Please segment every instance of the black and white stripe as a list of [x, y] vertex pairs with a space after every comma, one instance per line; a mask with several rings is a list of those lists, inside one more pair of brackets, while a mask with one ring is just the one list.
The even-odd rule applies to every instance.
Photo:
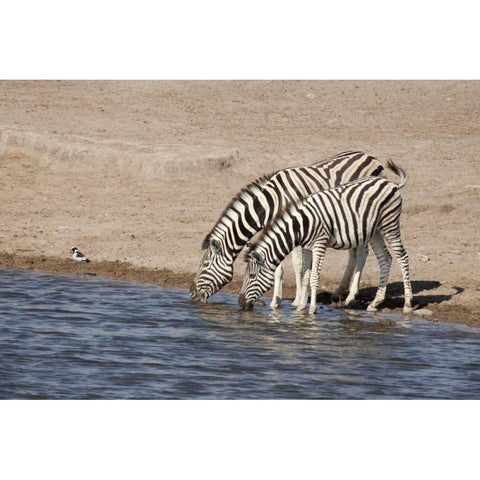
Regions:
[[[404, 313], [411, 312], [412, 293], [410, 284], [408, 256], [401, 241], [400, 218], [402, 201], [399, 191], [406, 183], [407, 175], [402, 169], [389, 160], [388, 167], [400, 177], [400, 183], [396, 184], [384, 178], [373, 177], [361, 179], [339, 187], [314, 193], [306, 199], [289, 206], [274, 219], [263, 231], [256, 245], [252, 246], [248, 256], [248, 264], [239, 300], [239, 304], [244, 308], [251, 308], [254, 302], [273, 285], [275, 270], [292, 249], [299, 246], [312, 250], [313, 257], [310, 281], [311, 295], [310, 314], [316, 311], [316, 296], [319, 274], [324, 257], [327, 248], [342, 249], [359, 248], [370, 243], [377, 257], [380, 268], [379, 287], [375, 298], [367, 309], [373, 312], [384, 299], [391, 262], [391, 257], [385, 245], [384, 240], [391, 248], [400, 265], [404, 281], [405, 295]], [[306, 306], [306, 295], [298, 307], [302, 311]]]
[[[341, 153], [321, 162], [304, 167], [288, 168], [260, 178], [250, 184], [234, 197], [203, 242], [202, 247], [205, 252], [198, 271], [190, 290], [192, 298], [206, 301], [208, 297], [215, 293], [232, 279], [234, 261], [251, 238], [259, 231], [289, 203], [302, 199], [314, 192], [334, 187], [362, 177], [383, 175], [384, 168], [374, 157], [358, 151], [349, 151]], [[300, 302], [300, 286], [304, 283], [310, 256], [299, 249], [293, 255], [297, 286], [297, 296], [294, 303]], [[275, 291], [271, 306], [276, 306], [281, 300], [281, 281], [284, 270], [280, 264], [275, 276]], [[356, 264], [355, 257], [351, 254], [348, 268], [336, 293], [341, 293], [348, 287], [352, 273], [352, 265]]]

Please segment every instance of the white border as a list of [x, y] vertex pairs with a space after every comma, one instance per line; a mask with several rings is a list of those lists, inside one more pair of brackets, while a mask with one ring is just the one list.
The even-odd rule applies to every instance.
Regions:
[[2, 10], [0, 79], [52, 79], [363, 79], [479, 79], [478, 44], [478, 16], [473, 2], [459, 0], [455, 2], [407, 0], [401, 2], [338, 0], [334, 2], [299, 0], [295, 2], [250, 0], [240, 2], [179, 0], [158, 2], [139, 0], [134, 2], [90, 0], [73, 3], [60, 0], [29, 1], [25, 0], [8, 0]]
[[67, 479], [196, 478], [220, 479], [271, 478], [358, 478], [362, 479], [449, 478], [472, 478], [477, 470], [477, 445], [474, 434], [479, 430], [478, 403], [473, 401], [177, 401], [15, 401], [2, 403], [0, 410], [2, 433], [0, 442], [3, 478]]

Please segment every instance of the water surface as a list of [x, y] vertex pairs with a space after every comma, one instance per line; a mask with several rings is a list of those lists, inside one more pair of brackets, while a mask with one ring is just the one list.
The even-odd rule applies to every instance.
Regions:
[[239, 312], [236, 295], [216, 294], [207, 305], [191, 304], [187, 291], [86, 277], [50, 275], [27, 272], [0, 270], [0, 398], [5, 399], [201, 399], [339, 399], [480, 398], [480, 331], [469, 327], [430, 322], [419, 319], [407, 320], [402, 316], [370, 315], [363, 312], [350, 312], [338, 309], [321, 308], [315, 317], [299, 314], [287, 303], [280, 311], [272, 313], [268, 307], [258, 307], [252, 312]]

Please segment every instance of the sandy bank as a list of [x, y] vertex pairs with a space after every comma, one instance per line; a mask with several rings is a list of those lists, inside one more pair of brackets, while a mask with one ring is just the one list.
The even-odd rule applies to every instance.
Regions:
[[[153, 284], [163, 287], [175, 287], [185, 289], [185, 297], [192, 280], [192, 274], [179, 273], [163, 268], [153, 268], [139, 267], [128, 263], [116, 261], [105, 261], [85, 263], [78, 263], [70, 260], [41, 256], [29, 257], [0, 253], [0, 268], [18, 270], [29, 270], [54, 274], [77, 275], [92, 275], [117, 280]], [[454, 306], [448, 302], [455, 295], [463, 293], [461, 289], [452, 289], [450, 295], [437, 295], [430, 293], [441, 288], [440, 282], [422, 281], [413, 281], [412, 286], [415, 297], [415, 311], [427, 307], [433, 314], [421, 317], [432, 322], [440, 321], [452, 323], [465, 324], [472, 327], [480, 327], [480, 320], [475, 312], [477, 308], [475, 302], [472, 306]], [[403, 302], [403, 283], [396, 282], [388, 286], [387, 298], [382, 307], [382, 311], [402, 314]], [[324, 278], [323, 284], [324, 291], [318, 296], [321, 303], [325, 305], [341, 308], [342, 306], [331, 301], [330, 293], [336, 286], [336, 280]], [[356, 303], [359, 310], [365, 310], [368, 304], [374, 297], [376, 286], [362, 288]], [[223, 291], [234, 294], [239, 292], [241, 285], [241, 278], [236, 278], [231, 283], [224, 287]], [[284, 293], [286, 301], [292, 300], [295, 294], [295, 287], [290, 281], [284, 289]], [[264, 307], [267, 312], [268, 307]]]

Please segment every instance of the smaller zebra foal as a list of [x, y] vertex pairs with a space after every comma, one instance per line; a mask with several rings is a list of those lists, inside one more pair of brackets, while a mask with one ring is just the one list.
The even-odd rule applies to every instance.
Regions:
[[[380, 266], [379, 285], [375, 298], [368, 307], [367, 311], [375, 311], [384, 300], [391, 263], [391, 256], [384, 242], [390, 246], [399, 263], [403, 278], [405, 300], [403, 313], [411, 313], [412, 294], [409, 276], [408, 255], [401, 242], [400, 219], [402, 200], [399, 191], [406, 183], [407, 176], [404, 170], [389, 160], [388, 167], [401, 178], [399, 184], [377, 177], [368, 177], [334, 188], [314, 193], [304, 200], [290, 205], [275, 218], [263, 230], [257, 243], [251, 247], [246, 259], [248, 263], [239, 299], [239, 305], [244, 309], [251, 309], [255, 301], [273, 285], [275, 269], [294, 247], [301, 246], [312, 251], [312, 269], [310, 279], [311, 299], [309, 314], [316, 312], [316, 298], [319, 275], [326, 249], [330, 248], [339, 249], [366, 248], [370, 242]], [[297, 309], [302, 310], [306, 308], [307, 299], [306, 295]]]

